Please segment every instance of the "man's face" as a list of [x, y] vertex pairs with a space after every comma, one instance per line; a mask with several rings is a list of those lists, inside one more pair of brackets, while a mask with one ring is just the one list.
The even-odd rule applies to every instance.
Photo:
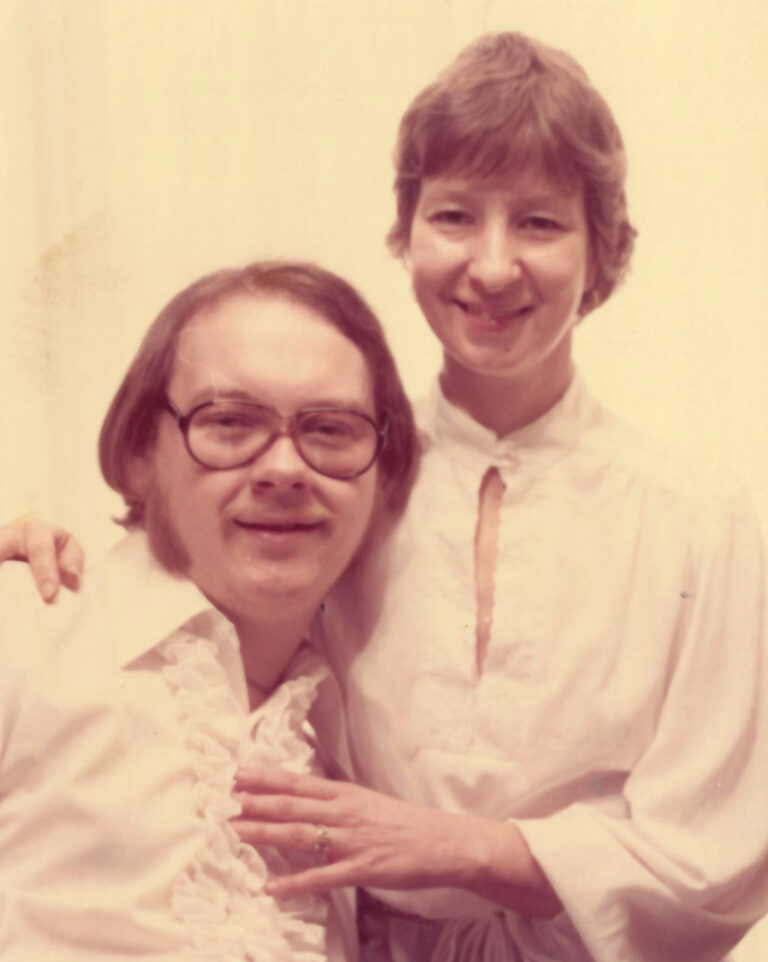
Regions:
[[[173, 416], [161, 414], [156, 444], [143, 469], [148, 531], [156, 553], [168, 567], [185, 572], [216, 606], [236, 622], [282, 606], [315, 607], [347, 566], [369, 526], [377, 484], [377, 467], [352, 480], [336, 480], [323, 476], [304, 463], [288, 437], [281, 437], [253, 463], [235, 469], [211, 470], [192, 460]], [[371, 378], [362, 352], [321, 315], [303, 305], [272, 295], [237, 295], [194, 317], [181, 334], [167, 395], [182, 414], [203, 402], [230, 398], [251, 399], [289, 416], [306, 407], [333, 406], [375, 416]]]

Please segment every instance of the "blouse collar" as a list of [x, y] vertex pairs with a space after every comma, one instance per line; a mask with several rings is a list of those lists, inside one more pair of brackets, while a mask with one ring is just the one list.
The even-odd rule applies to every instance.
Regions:
[[581, 376], [577, 371], [563, 396], [554, 406], [533, 422], [500, 438], [493, 431], [478, 423], [463, 410], [447, 400], [440, 387], [438, 379], [434, 382], [421, 410], [420, 425], [427, 435], [428, 443], [447, 450], [452, 458], [474, 466], [493, 464], [499, 467], [525, 467], [542, 470], [563, 457], [577, 445], [585, 430], [596, 419], [599, 408], [588, 392]]

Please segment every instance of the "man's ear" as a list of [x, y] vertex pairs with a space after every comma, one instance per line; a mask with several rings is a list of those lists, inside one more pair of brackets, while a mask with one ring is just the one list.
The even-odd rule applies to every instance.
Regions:
[[152, 474], [151, 454], [133, 455], [125, 463], [127, 487], [130, 497], [143, 502], [151, 486]]
[[596, 285], [598, 276], [598, 264], [597, 257], [594, 250], [594, 245], [590, 241], [588, 256], [588, 263], [586, 275], [586, 289], [591, 292]]

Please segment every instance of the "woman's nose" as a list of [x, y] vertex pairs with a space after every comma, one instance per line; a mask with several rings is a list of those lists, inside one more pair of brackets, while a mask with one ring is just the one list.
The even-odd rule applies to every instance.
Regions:
[[489, 224], [476, 236], [468, 267], [469, 278], [474, 285], [489, 293], [497, 293], [520, 280], [522, 276], [522, 251], [519, 239], [515, 237], [513, 231], [505, 224]]

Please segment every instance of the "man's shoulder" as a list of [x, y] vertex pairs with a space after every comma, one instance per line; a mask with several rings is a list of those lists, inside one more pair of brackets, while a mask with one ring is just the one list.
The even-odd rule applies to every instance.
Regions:
[[[27, 671], [42, 661], [59, 656], [64, 648], [70, 647], [81, 637], [94, 632], [78, 632], [76, 626], [99, 620], [106, 623], [121, 623], [131, 610], [137, 613], [137, 601], [141, 594], [141, 573], [149, 568], [148, 556], [139, 538], [129, 535], [89, 563], [82, 577], [80, 590], [73, 593], [62, 586], [55, 602], [49, 605], [43, 602], [38, 592], [28, 564], [7, 561], [0, 568], [0, 668], [8, 677], [15, 670]], [[132, 592], [137, 596], [132, 599], [126, 595]]]
[[83, 604], [81, 595], [62, 590], [55, 604], [46, 605], [39, 596], [29, 568], [26, 564], [7, 562], [0, 568], [0, 695], [3, 712], [10, 708], [17, 694], [56, 657], [62, 643]]

